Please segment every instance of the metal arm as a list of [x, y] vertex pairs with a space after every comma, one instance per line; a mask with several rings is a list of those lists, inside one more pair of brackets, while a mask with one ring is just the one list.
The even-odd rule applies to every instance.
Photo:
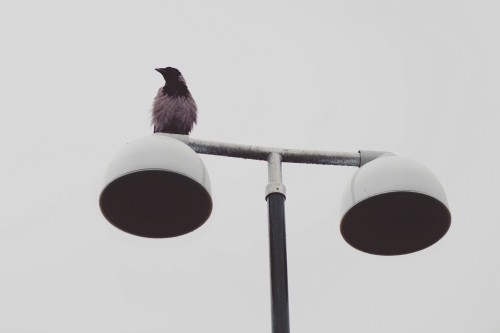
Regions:
[[261, 160], [268, 160], [268, 157], [273, 153], [279, 154], [282, 162], [312, 164], [351, 166], [360, 167], [376, 158], [394, 155], [393, 153], [381, 151], [361, 150], [356, 153], [342, 152], [317, 151], [311, 150], [289, 149], [236, 144], [230, 143], [209, 141], [190, 138], [188, 135], [184, 135], [160, 133], [156, 133], [156, 135], [164, 135], [169, 136], [181, 141], [189, 146], [197, 153], [248, 159]]
[[288, 149], [265, 147], [206, 141], [197, 139], [187, 138], [187, 140], [182, 140], [187, 144], [197, 153], [232, 157], [248, 159], [262, 160], [266, 161], [271, 153], [278, 153], [281, 157], [282, 162], [332, 165], [355, 166], [360, 166], [360, 153], [332, 152]]
[[266, 147], [209, 141], [190, 138], [188, 135], [171, 134], [163, 133], [155, 133], [155, 135], [163, 135], [172, 137], [188, 145], [197, 153], [248, 159], [261, 160], [268, 160], [268, 157], [273, 153], [279, 154], [282, 162], [312, 164], [352, 166], [360, 167], [376, 158], [395, 155], [393, 153], [382, 151], [361, 150], [356, 153], [307, 150]]

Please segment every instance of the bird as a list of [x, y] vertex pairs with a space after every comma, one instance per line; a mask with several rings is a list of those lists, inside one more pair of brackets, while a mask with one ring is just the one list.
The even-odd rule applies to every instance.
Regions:
[[165, 85], [159, 88], [153, 103], [152, 114], [152, 120], [151, 122], [154, 127], [154, 133], [160, 132], [164, 133], [188, 135], [197, 121], [197, 106], [187, 86], [184, 78], [178, 69], [171, 67], [155, 68], [163, 77], [165, 81]]

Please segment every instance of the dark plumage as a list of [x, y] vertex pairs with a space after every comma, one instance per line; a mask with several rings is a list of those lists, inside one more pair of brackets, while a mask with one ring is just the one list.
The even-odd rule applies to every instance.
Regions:
[[182, 75], [177, 69], [170, 67], [156, 69], [161, 74], [165, 80], [165, 85], [159, 89], [157, 94], [154, 100], [152, 114], [152, 123], [154, 126], [154, 132], [160, 132], [185, 135], [189, 134], [197, 120], [197, 106], [188, 89], [185, 80]]

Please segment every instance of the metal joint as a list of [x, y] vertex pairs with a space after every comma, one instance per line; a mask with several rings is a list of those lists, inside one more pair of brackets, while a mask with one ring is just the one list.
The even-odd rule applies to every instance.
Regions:
[[360, 150], [359, 152], [360, 156], [360, 163], [359, 165], [360, 167], [378, 158], [383, 157], [391, 156], [395, 156], [395, 154], [391, 152], [379, 151], [364, 150]]
[[268, 184], [266, 187], [266, 192], [265, 197], [272, 193], [282, 193], [286, 198], [286, 189], [282, 181], [282, 171], [281, 166], [282, 158], [280, 154], [274, 152], [269, 155], [267, 159], [268, 163]]
[[268, 195], [272, 193], [280, 193], [284, 195], [286, 198], [286, 189], [284, 185], [279, 183], [269, 183], [266, 187], [266, 199]]

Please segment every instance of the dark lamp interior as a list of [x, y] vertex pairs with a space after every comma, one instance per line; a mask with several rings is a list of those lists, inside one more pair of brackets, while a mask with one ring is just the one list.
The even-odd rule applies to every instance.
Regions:
[[430, 196], [414, 192], [390, 192], [365, 199], [352, 207], [343, 217], [340, 228], [343, 237], [349, 244], [358, 250], [372, 254], [383, 255], [400, 255], [415, 252], [426, 248], [435, 243], [444, 236], [450, 227], [451, 217], [448, 208], [438, 200]]
[[101, 194], [99, 202], [102, 212], [108, 221], [118, 228], [128, 233], [139, 236], [153, 238], [165, 238], [179, 236], [193, 231], [202, 225], [209, 218], [212, 208], [212, 200], [207, 190], [197, 182], [186, 176], [171, 172], [160, 170], [144, 170], [122, 176], [108, 184]]

